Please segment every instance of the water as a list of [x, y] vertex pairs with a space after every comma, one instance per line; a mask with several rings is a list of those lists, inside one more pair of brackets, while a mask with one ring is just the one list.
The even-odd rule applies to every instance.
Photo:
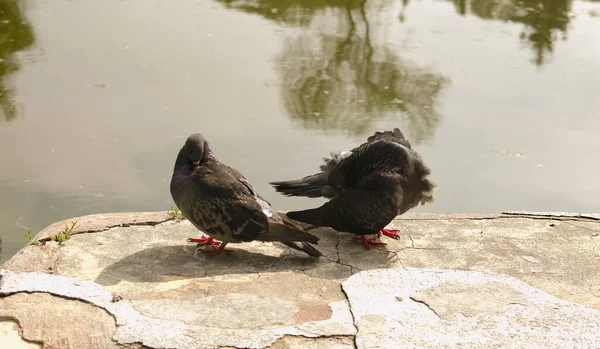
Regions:
[[32, 234], [58, 220], [93, 213], [166, 210], [172, 204], [168, 187], [174, 159], [185, 138], [192, 132], [203, 132], [219, 159], [240, 170], [277, 209], [294, 209], [317, 206], [323, 201], [277, 196], [266, 182], [294, 178], [313, 173], [330, 150], [344, 150], [359, 144], [373, 131], [401, 127], [432, 169], [434, 180], [439, 186], [435, 203], [416, 209], [429, 212], [498, 212], [505, 210], [600, 212], [600, 97], [600, 2], [555, 0], [389, 1], [317, 1], [307, 8], [308, 1], [180, 1], [62, 0], [26, 1], [0, 0], [0, 233], [4, 241], [4, 260], [25, 244], [24, 234], [31, 229]]

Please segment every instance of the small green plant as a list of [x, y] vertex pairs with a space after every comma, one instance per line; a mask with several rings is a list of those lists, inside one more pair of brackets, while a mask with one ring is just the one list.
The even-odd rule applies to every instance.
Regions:
[[25, 235], [26, 240], [36, 246], [40, 246], [42, 244], [37, 240], [32, 240], [30, 231], [28, 231]]
[[71, 220], [71, 224], [65, 224], [65, 228], [61, 231], [56, 234], [49, 237], [51, 241], [55, 241], [61, 244], [65, 241], [69, 240], [71, 237], [71, 233], [75, 226], [76, 226], [77, 222], [76, 220], [72, 221]]
[[180, 221], [186, 218], [185, 216], [177, 206], [173, 205], [171, 205], [169, 211], [168, 209], [167, 214], [178, 221]]

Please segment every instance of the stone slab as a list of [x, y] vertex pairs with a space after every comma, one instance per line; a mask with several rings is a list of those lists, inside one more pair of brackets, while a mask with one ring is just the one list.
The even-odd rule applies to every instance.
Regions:
[[[84, 304], [80, 309], [83, 324], [93, 311], [100, 311], [95, 317], [113, 320], [113, 328], [106, 322], [97, 340], [110, 340], [115, 347], [174, 348], [210, 348], [221, 347], [276, 348], [347, 347], [358, 343], [357, 330], [342, 283], [350, 277], [375, 269], [403, 270], [412, 268], [474, 271], [507, 274], [555, 297], [600, 310], [600, 275], [596, 267], [600, 262], [600, 221], [580, 215], [540, 216], [508, 214], [458, 214], [454, 215], [408, 214], [393, 221], [390, 226], [400, 229], [400, 239], [381, 238], [389, 245], [368, 250], [349, 235], [322, 228], [309, 230], [321, 238], [317, 247], [325, 256], [315, 259], [280, 244], [254, 242], [230, 245], [236, 253], [212, 258], [198, 252], [195, 244], [187, 243], [186, 238], [201, 235], [187, 220], [175, 221], [163, 212], [151, 212], [79, 217], [81, 224], [62, 245], [47, 239], [71, 219], [52, 225], [35, 236], [43, 245], [29, 245], [4, 263], [0, 285], [0, 300], [14, 305], [25, 292], [49, 298], [42, 301], [52, 307], [65, 301]], [[468, 314], [483, 313], [491, 317], [523, 300], [500, 284], [489, 283], [468, 296], [479, 301], [483, 309], [460, 310]], [[26, 337], [26, 333], [35, 333], [37, 324], [18, 321], [35, 316], [35, 308], [28, 308], [27, 312], [6, 314], [9, 320], [17, 321], [21, 337], [34, 343], [53, 343], [58, 339], [50, 335], [57, 323], [41, 322], [48, 329], [43, 335]], [[440, 289], [414, 291], [412, 302], [430, 302], [437, 310], [439, 317], [453, 318], [461, 301], [450, 296], [433, 298]], [[442, 287], [445, 294], [465, 295], [464, 283], [447, 283]], [[92, 343], [83, 331], [75, 344], [86, 348]], [[503, 296], [492, 299], [480, 298], [485, 288]], [[382, 318], [367, 316], [365, 320], [378, 322]]]
[[600, 346], [600, 311], [559, 299], [509, 276], [475, 271], [456, 271], [408, 268], [398, 269], [370, 270], [356, 274], [341, 284], [349, 299], [357, 329], [356, 344], [359, 349], [384, 348], [596, 348]]

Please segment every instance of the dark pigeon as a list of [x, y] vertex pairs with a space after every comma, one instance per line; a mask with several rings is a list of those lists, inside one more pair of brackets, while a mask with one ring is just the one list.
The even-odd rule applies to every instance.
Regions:
[[321, 172], [296, 180], [275, 182], [271, 182], [276, 191], [288, 196], [321, 197], [332, 199], [318, 208], [299, 211], [291, 211], [286, 214], [291, 219], [318, 226], [327, 226], [339, 231], [355, 234], [368, 247], [386, 245], [372, 238], [368, 239], [365, 235], [376, 234], [399, 238], [396, 230], [384, 229], [395, 217], [418, 205], [434, 201], [433, 190], [435, 186], [428, 178], [430, 171], [419, 154], [412, 149], [410, 143], [397, 127], [393, 131], [377, 132], [368, 138], [366, 142], [350, 151], [331, 153], [331, 159], [324, 158], [325, 164], [320, 166]]
[[223, 164], [216, 159], [207, 142], [201, 134], [195, 133], [188, 138], [177, 157], [170, 185], [170, 192], [176, 205], [195, 227], [209, 235], [209, 237], [195, 238], [187, 240], [214, 247], [203, 251], [213, 255], [233, 251], [224, 249], [227, 244], [254, 241], [277, 241], [304, 252], [314, 257], [318, 257], [322, 254], [308, 243], [318, 243], [318, 237], [302, 231], [290, 224], [286, 224], [277, 213], [271, 210], [271, 205], [258, 194], [244, 176], [234, 169]]

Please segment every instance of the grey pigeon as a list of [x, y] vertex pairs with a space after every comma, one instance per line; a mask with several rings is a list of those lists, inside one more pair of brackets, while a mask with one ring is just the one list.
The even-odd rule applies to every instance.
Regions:
[[170, 185], [170, 191], [175, 204], [194, 226], [210, 237], [194, 238], [188, 240], [213, 247], [202, 251], [214, 255], [233, 251], [224, 249], [227, 244], [254, 241], [278, 241], [318, 258], [322, 254], [308, 243], [318, 243], [318, 237], [302, 231], [290, 224], [286, 224], [277, 213], [271, 210], [271, 205], [257, 193], [245, 177], [236, 170], [227, 166], [216, 159], [206, 139], [200, 133], [194, 133], [187, 140], [177, 156]]
[[320, 207], [298, 211], [291, 211], [286, 214], [291, 219], [318, 226], [330, 227], [338, 231], [353, 233], [366, 247], [387, 245], [365, 236], [371, 234], [384, 235], [399, 239], [398, 230], [385, 228], [395, 217], [418, 205], [434, 201], [433, 190], [435, 186], [428, 178], [430, 171], [419, 154], [412, 149], [410, 143], [397, 127], [393, 131], [377, 132], [368, 138], [366, 142], [350, 151], [331, 153], [332, 159], [324, 158], [325, 164], [320, 166], [321, 172], [297, 180], [270, 182], [278, 192], [288, 196], [323, 197], [332, 199]]

